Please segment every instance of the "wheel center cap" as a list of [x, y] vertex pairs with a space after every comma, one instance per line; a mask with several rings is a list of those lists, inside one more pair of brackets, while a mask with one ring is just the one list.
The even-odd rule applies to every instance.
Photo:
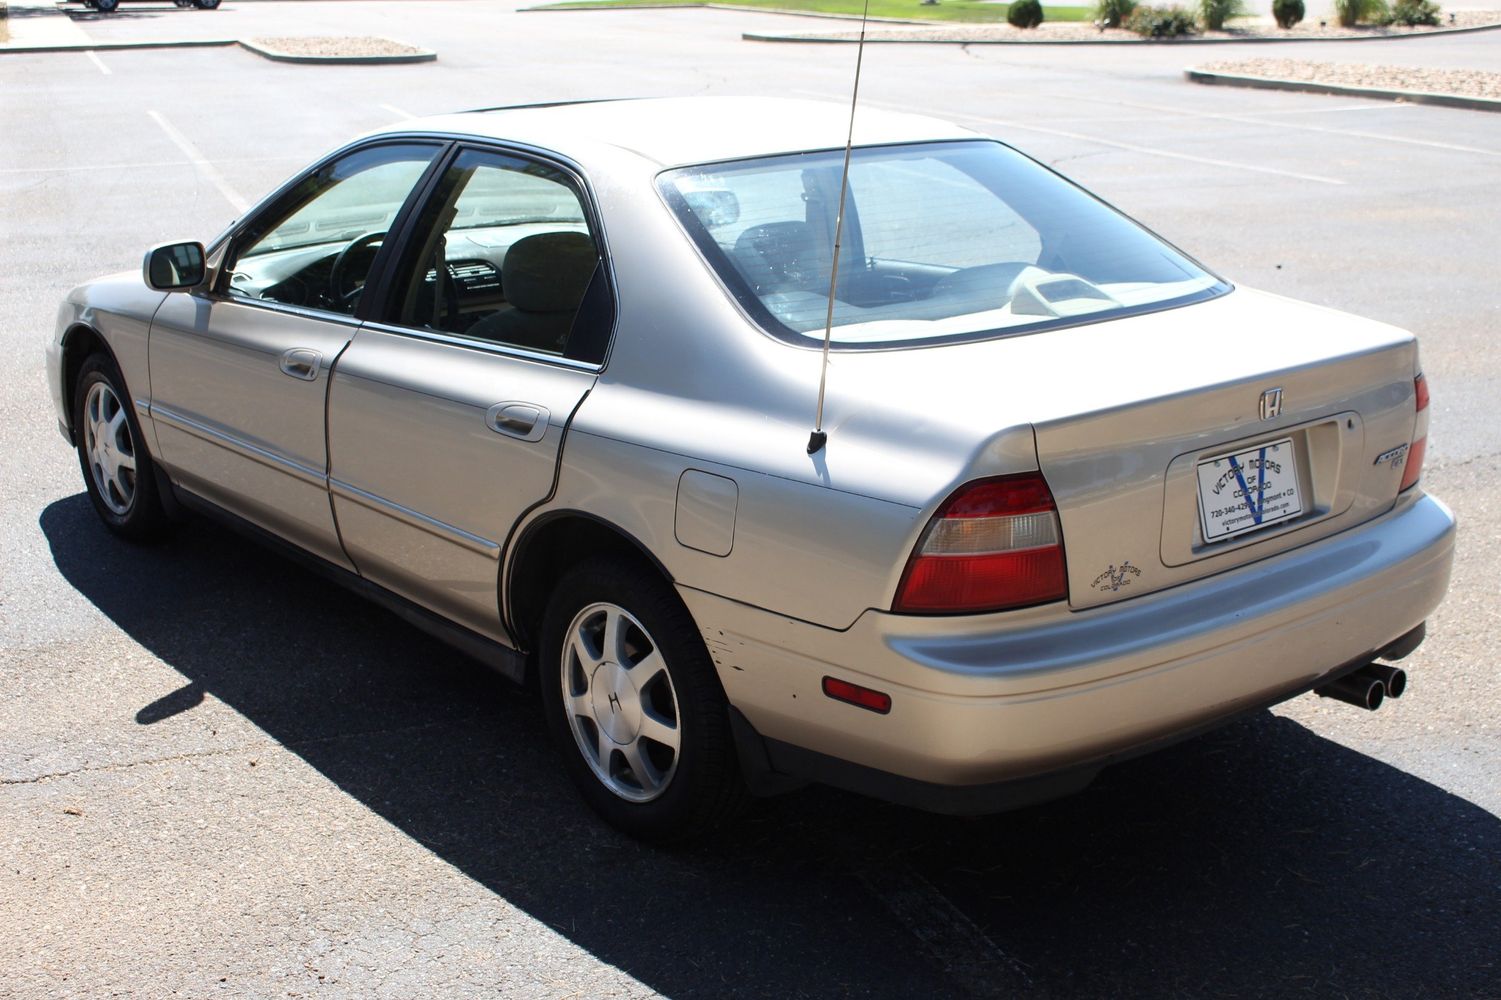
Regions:
[[593, 674], [590, 686], [594, 716], [603, 731], [617, 744], [626, 745], [632, 743], [639, 734], [642, 716], [640, 696], [630, 675], [623, 667], [611, 661], [600, 665]]

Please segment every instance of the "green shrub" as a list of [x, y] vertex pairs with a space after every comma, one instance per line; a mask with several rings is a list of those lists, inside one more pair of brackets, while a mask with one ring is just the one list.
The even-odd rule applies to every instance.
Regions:
[[1291, 29], [1305, 17], [1305, 6], [1303, 0], [1273, 0], [1272, 12], [1278, 26], [1284, 29]]
[[1352, 27], [1361, 22], [1382, 23], [1387, 16], [1387, 5], [1385, 0], [1333, 0], [1338, 22], [1342, 27]]
[[1162, 38], [1186, 36], [1195, 33], [1196, 23], [1194, 13], [1184, 8], [1176, 6], [1163, 7], [1137, 6], [1126, 23], [1128, 29], [1145, 37]]
[[1026, 29], [1035, 28], [1043, 22], [1044, 16], [1040, 0], [1017, 0], [1008, 7], [1007, 20], [1013, 26]]
[[1135, 0], [1099, 0], [1095, 9], [1095, 16], [1096, 20], [1103, 23], [1105, 27], [1118, 28], [1129, 18], [1136, 6]]
[[1206, 30], [1215, 31], [1223, 30], [1225, 22], [1228, 18], [1245, 15], [1246, 11], [1240, 0], [1200, 0], [1200, 13], [1203, 24]]
[[1396, 0], [1387, 15], [1386, 23], [1410, 26], [1437, 26], [1440, 22], [1440, 7], [1429, 0]]

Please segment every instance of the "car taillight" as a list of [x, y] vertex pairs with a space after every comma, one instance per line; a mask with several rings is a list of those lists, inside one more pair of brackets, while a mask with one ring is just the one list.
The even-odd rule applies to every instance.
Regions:
[[1056, 505], [1045, 480], [1038, 472], [975, 481], [960, 488], [939, 507], [915, 548], [897, 590], [893, 611], [911, 613], [952, 613], [1002, 610], [1063, 599], [1067, 596], [1064, 556]]
[[1425, 377], [1420, 373], [1415, 380], [1415, 398], [1416, 418], [1412, 441], [1407, 456], [1404, 473], [1399, 491], [1404, 491], [1416, 484], [1420, 478], [1426, 449], [1426, 436], [1428, 425], [1429, 390]]

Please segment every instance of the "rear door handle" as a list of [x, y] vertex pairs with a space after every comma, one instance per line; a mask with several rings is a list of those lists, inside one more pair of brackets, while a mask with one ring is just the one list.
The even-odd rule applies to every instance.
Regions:
[[525, 441], [537, 441], [542, 438], [549, 424], [549, 409], [534, 404], [519, 402], [502, 402], [489, 407], [486, 417], [487, 426], [493, 431]]
[[282, 354], [280, 360], [280, 370], [285, 374], [305, 381], [315, 381], [318, 376], [322, 356], [319, 351], [305, 348], [293, 348]]

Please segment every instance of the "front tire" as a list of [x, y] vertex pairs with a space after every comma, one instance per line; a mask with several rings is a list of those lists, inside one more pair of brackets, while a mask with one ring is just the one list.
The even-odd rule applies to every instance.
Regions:
[[141, 542], [161, 535], [168, 523], [160, 500], [153, 463], [118, 368], [108, 356], [98, 352], [85, 360], [74, 387], [74, 428], [76, 448], [88, 495], [102, 521], [114, 534]]
[[212, 10], [219, 7], [221, 0], [195, 0], [197, 8], [205, 10]]
[[112, 13], [117, 9], [119, 0], [94, 0], [93, 5], [100, 13]]
[[733, 746], [726, 701], [709, 655], [686, 608], [660, 575], [621, 560], [599, 559], [575, 566], [558, 584], [544, 615], [538, 672], [547, 725], [569, 774], [588, 804], [610, 824], [633, 836], [659, 844], [698, 837], [728, 819], [742, 804], [745, 792]]

